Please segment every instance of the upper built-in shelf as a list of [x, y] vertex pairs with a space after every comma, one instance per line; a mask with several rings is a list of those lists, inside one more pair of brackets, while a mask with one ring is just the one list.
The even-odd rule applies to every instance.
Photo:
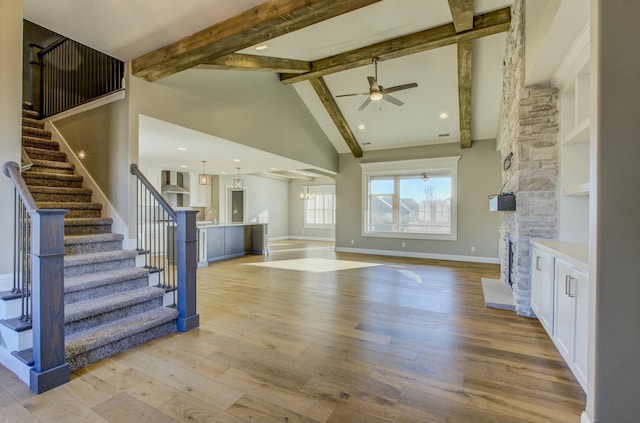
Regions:
[[563, 193], [566, 196], [588, 196], [590, 191], [589, 182], [568, 186], [564, 188]]
[[584, 144], [589, 143], [590, 137], [590, 118], [586, 118], [581, 122], [572, 130], [566, 134], [564, 142], [566, 144]]

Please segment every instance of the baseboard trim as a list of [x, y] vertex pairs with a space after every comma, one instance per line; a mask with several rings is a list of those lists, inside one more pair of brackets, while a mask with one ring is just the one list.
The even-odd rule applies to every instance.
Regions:
[[595, 422], [588, 414], [586, 410], [581, 414], [581, 416], [580, 423], [593, 423]]
[[126, 92], [124, 88], [114, 93], [105, 95], [99, 98], [59, 113], [48, 118], [49, 121], [54, 122], [74, 116], [116, 101], [122, 100], [126, 98]]
[[323, 241], [334, 242], [336, 238], [328, 237], [320, 237], [300, 236], [288, 236], [286, 237], [282, 237], [282, 239], [304, 240], [313, 241]]
[[400, 257], [430, 259], [439, 260], [467, 262], [489, 264], [500, 264], [500, 259], [491, 257], [464, 256], [460, 255], [439, 254], [403, 251], [387, 250], [366, 249], [352, 248], [336, 247], [335, 252], [343, 252], [373, 255], [378, 255]]

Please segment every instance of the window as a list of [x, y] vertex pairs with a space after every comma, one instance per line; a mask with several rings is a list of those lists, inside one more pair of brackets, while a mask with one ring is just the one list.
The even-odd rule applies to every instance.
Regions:
[[456, 215], [457, 157], [446, 158], [414, 160], [393, 162], [362, 164], [363, 172], [364, 236], [456, 240]]
[[304, 186], [301, 195], [304, 200], [305, 205], [304, 210], [304, 228], [325, 228], [334, 227], [335, 223], [335, 185], [317, 185], [315, 186]]

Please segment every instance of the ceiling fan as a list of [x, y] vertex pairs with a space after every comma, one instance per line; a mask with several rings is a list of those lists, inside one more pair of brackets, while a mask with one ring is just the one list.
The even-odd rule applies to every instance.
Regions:
[[367, 105], [373, 101], [384, 100], [401, 107], [404, 103], [398, 99], [388, 94], [398, 91], [418, 87], [418, 83], [412, 83], [400, 85], [388, 88], [385, 88], [377, 83], [377, 65], [380, 59], [375, 56], [372, 60], [375, 67], [375, 77], [371, 76], [367, 77], [370, 87], [369, 93], [357, 93], [338, 95], [335, 98], [362, 95], [367, 95], [368, 97], [357, 110], [362, 111]]

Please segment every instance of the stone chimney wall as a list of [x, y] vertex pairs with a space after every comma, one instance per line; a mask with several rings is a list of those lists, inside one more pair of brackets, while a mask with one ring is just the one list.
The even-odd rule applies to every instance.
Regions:
[[[503, 101], [502, 126], [498, 142], [501, 147], [503, 161], [512, 153], [511, 166], [503, 172], [503, 192], [513, 192], [516, 196], [517, 211], [503, 213], [500, 232], [502, 249], [501, 279], [507, 284], [510, 271], [513, 278], [513, 290], [517, 313], [521, 315], [532, 315], [530, 304], [530, 287], [531, 261], [530, 238], [557, 239], [557, 194], [559, 141], [558, 108], [559, 91], [551, 85], [524, 87], [523, 0], [516, 0], [512, 7], [512, 24], [507, 37], [503, 71]], [[509, 239], [513, 240], [514, 248], [513, 269], [509, 269], [508, 260]]]

